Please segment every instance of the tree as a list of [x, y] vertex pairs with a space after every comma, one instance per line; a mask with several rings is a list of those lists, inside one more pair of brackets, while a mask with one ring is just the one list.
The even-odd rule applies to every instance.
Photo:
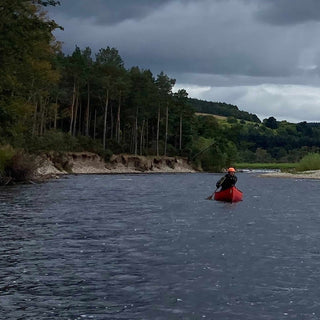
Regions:
[[[59, 79], [59, 74], [53, 67], [53, 58], [59, 48], [52, 35], [52, 31], [59, 27], [54, 21], [48, 20], [45, 14], [42, 10], [42, 6], [47, 5], [57, 5], [58, 1], [47, 1], [3, 0], [0, 4], [0, 63], [1, 67], [0, 80], [0, 109], [4, 110], [11, 123], [7, 129], [13, 132], [29, 133], [32, 127], [38, 126], [40, 132], [44, 132], [46, 125], [46, 118], [49, 113], [51, 88], [54, 87]], [[32, 112], [34, 115], [32, 125], [31, 116]], [[42, 115], [37, 120], [37, 114]]]
[[118, 77], [116, 81], [115, 82], [115, 87], [117, 92], [118, 100], [117, 116], [116, 121], [116, 140], [118, 144], [120, 144], [121, 136], [121, 111], [123, 102], [125, 99], [128, 93], [129, 87], [129, 79], [126, 70], [122, 67], [119, 71]]
[[77, 116], [79, 101], [79, 94], [81, 82], [83, 81], [83, 63], [82, 56], [80, 48], [77, 45], [71, 56], [68, 57], [68, 62], [67, 67], [69, 74], [72, 78], [73, 83], [72, 88], [72, 96], [70, 110], [70, 122], [69, 133], [74, 136], [76, 133], [76, 124]]
[[118, 90], [118, 98], [119, 100], [117, 116], [117, 138], [119, 138], [120, 132], [120, 122], [121, 100], [121, 90], [123, 87], [121, 81], [119, 81], [119, 75], [124, 73], [124, 64], [122, 59], [119, 54], [117, 49], [108, 47], [107, 48], [98, 50], [100, 51], [96, 55], [96, 69], [100, 77], [101, 85], [102, 89], [105, 103], [104, 111], [103, 134], [103, 145], [106, 149], [106, 143], [107, 121], [109, 101], [113, 96], [114, 98]]
[[271, 129], [276, 129], [278, 128], [278, 124], [277, 120], [273, 117], [269, 117], [268, 119], [264, 119], [263, 122], [263, 124], [267, 127]]
[[[23, 80], [19, 76], [24, 67], [30, 63], [30, 58], [35, 58], [39, 52], [37, 44], [40, 42], [50, 45], [53, 40], [52, 31], [59, 27], [53, 20], [47, 20], [45, 15], [41, 10], [41, 5], [57, 5], [58, 1], [51, 1], [47, 2], [41, 1], [11, 0], [2, 0], [0, 4], [0, 63], [1, 67], [0, 80], [0, 94], [11, 94], [18, 87], [24, 86]], [[37, 2], [39, 6], [35, 4]]]
[[182, 130], [183, 114], [187, 112], [187, 102], [188, 94], [186, 90], [185, 89], [181, 89], [176, 93], [174, 95], [175, 99], [175, 103], [179, 114], [179, 149], [181, 153], [182, 147]]
[[86, 83], [87, 89], [87, 100], [85, 114], [85, 135], [89, 137], [89, 125], [90, 105], [91, 99], [90, 84], [92, 80], [93, 74], [93, 61], [91, 57], [91, 49], [87, 46], [83, 52], [82, 50], [82, 53], [84, 61], [84, 79]]
[[131, 113], [134, 114], [134, 123], [133, 128], [134, 136], [134, 147], [133, 149], [135, 154], [138, 154], [138, 141], [139, 129], [140, 131], [140, 155], [142, 155], [145, 143], [145, 131], [148, 132], [148, 121], [151, 115], [152, 110], [154, 103], [156, 99], [157, 88], [152, 74], [150, 70], [141, 70], [137, 67], [132, 67], [129, 73], [131, 83], [131, 88], [130, 93], [128, 98], [130, 106], [132, 110]]
[[175, 79], [171, 79], [166, 75], [162, 72], [157, 76], [156, 83], [156, 84], [158, 88], [158, 106], [157, 129], [156, 152], [158, 157], [159, 155], [159, 141], [160, 127], [161, 107], [165, 105], [166, 111], [166, 121], [165, 138], [164, 155], [166, 155], [166, 151], [168, 134], [168, 119], [169, 99], [172, 94], [172, 89], [174, 85], [176, 80]]

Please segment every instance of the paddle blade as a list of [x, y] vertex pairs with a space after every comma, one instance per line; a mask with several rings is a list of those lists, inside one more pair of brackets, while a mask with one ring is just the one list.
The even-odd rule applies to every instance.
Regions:
[[212, 199], [215, 193], [218, 189], [217, 187], [216, 190], [211, 194], [213, 195], [211, 195], [205, 199], [209, 200], [213, 200]]

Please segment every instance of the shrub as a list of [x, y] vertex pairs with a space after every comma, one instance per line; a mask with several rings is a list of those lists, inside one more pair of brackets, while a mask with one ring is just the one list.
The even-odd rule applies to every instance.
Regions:
[[111, 139], [107, 141], [107, 148], [111, 150], [116, 154], [119, 154], [125, 151], [124, 149], [123, 151], [122, 145], [117, 142], [116, 140], [112, 139]]
[[319, 170], [320, 168], [320, 154], [318, 153], [309, 153], [301, 159], [296, 168], [298, 172], [299, 171], [314, 170]]
[[105, 162], [109, 162], [113, 153], [110, 149], [105, 149], [107, 150], [103, 150], [103, 151], [98, 153], [104, 160]]
[[15, 182], [22, 182], [31, 179], [37, 166], [35, 159], [35, 156], [28, 154], [21, 150], [18, 150], [14, 155], [11, 160], [11, 163], [6, 167], [6, 171], [7, 175], [11, 177]]
[[6, 184], [10, 182], [22, 182], [28, 180], [32, 177], [37, 165], [34, 156], [24, 152], [23, 150], [15, 150], [9, 145], [0, 147], [0, 184]]
[[32, 137], [28, 144], [28, 148], [31, 152], [42, 151], [77, 151], [79, 148], [79, 143], [77, 139], [69, 134], [59, 131], [51, 130], [53, 131], [48, 131], [42, 136]]
[[173, 145], [168, 143], [167, 146], [167, 155], [170, 156], [174, 157], [176, 155], [180, 153], [180, 151], [176, 149]]
[[0, 146], [0, 175], [3, 175], [6, 167], [11, 161], [15, 153], [14, 149], [9, 145], [4, 145], [6, 146]]

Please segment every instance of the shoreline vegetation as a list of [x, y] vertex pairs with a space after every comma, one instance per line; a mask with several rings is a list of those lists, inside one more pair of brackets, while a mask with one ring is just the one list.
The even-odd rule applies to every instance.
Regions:
[[269, 163], [237, 163], [234, 165], [238, 168], [236, 169], [246, 169], [253, 170], [257, 169], [274, 170], [290, 171], [294, 171], [298, 166], [298, 163], [278, 163], [273, 162]]
[[[65, 54], [53, 34], [54, 29], [64, 29], [46, 15], [46, 6], [59, 5], [59, 1], [13, 1], [5, 0], [6, 5], [2, 6], [2, 16], [6, 18], [1, 25], [3, 37], [0, 59], [3, 67], [0, 74], [0, 185], [32, 181], [35, 170], [41, 179], [47, 175], [74, 173], [118, 173], [159, 172], [222, 172], [223, 168], [232, 166], [241, 169], [237, 164], [241, 162], [256, 163], [260, 166], [261, 162], [292, 163], [292, 168], [285, 167], [279, 169], [293, 173], [320, 169], [320, 123], [278, 121], [273, 117], [261, 120], [254, 114], [241, 110], [236, 106], [221, 102], [207, 101], [191, 98], [185, 89], [174, 90], [176, 79], [171, 78], [163, 70], [157, 75], [136, 65], [128, 69], [117, 48], [106, 46], [94, 52], [90, 47], [81, 48], [76, 45], [73, 53]], [[76, 152], [84, 152], [81, 157]], [[141, 159], [137, 154], [146, 156]]]
[[[6, 185], [18, 183], [41, 183], [53, 179], [57, 179], [63, 176], [71, 174], [138, 174], [167, 173], [188, 173], [205, 172], [202, 168], [196, 167], [186, 158], [181, 157], [151, 156], [143, 156], [124, 154], [112, 155], [109, 161], [105, 161], [102, 157], [97, 154], [90, 152], [48, 152], [37, 156], [29, 160], [29, 165], [21, 167], [20, 171], [25, 171], [19, 175], [19, 169], [15, 168], [15, 175], [18, 171], [18, 179], [10, 177], [5, 178], [0, 176], [0, 185]], [[270, 177], [275, 178], [314, 179], [320, 179], [320, 170], [295, 171], [299, 164], [287, 163], [240, 163], [235, 165], [239, 173], [240, 172], [267, 170], [267, 172], [261, 172], [258, 176], [264, 178]], [[24, 165], [27, 163], [24, 158]], [[19, 157], [17, 161], [19, 166]]]
[[[144, 156], [125, 154], [114, 154], [107, 160], [98, 154], [91, 152], [61, 152], [53, 151], [51, 152], [45, 152], [38, 155], [27, 155], [23, 152], [14, 154], [7, 165], [6, 174], [0, 174], [0, 185], [6, 185], [20, 183], [38, 183], [70, 174], [117, 174], [184, 173], [209, 172], [191, 162], [188, 158], [184, 157], [154, 156]], [[320, 160], [318, 154], [305, 156], [299, 163], [235, 163], [238, 172], [257, 171], [260, 177], [307, 179], [320, 179]], [[5, 154], [10, 156], [10, 147]], [[5, 162], [2, 155], [2, 164]]]
[[[297, 163], [264, 163], [244, 164], [246, 163], [237, 164], [236, 166], [239, 171], [244, 170], [266, 170], [266, 172], [261, 172], [258, 177], [267, 178], [282, 178], [305, 179], [320, 179], [320, 169], [313, 169], [312, 165], [304, 170], [299, 168], [301, 167], [301, 162]], [[317, 168], [317, 166], [313, 167]]]
[[259, 176], [264, 177], [275, 177], [284, 178], [307, 179], [320, 179], [320, 154], [315, 152], [313, 153], [309, 153], [303, 157], [299, 162], [293, 163], [239, 163], [235, 166], [239, 169], [264, 169], [275, 170], [264, 173]]

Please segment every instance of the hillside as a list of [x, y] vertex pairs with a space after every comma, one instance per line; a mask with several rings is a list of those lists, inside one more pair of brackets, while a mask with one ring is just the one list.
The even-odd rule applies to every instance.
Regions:
[[227, 117], [214, 114], [210, 113], [203, 113], [195, 112], [195, 115], [198, 116], [208, 116], [213, 117], [217, 119], [223, 120], [227, 120]]
[[219, 102], [214, 102], [190, 98], [188, 100], [189, 103], [194, 109], [197, 113], [213, 114], [215, 115], [227, 117], [233, 117], [239, 119], [260, 123], [260, 119], [254, 114], [244, 111], [239, 110], [237, 106], [225, 103]]

